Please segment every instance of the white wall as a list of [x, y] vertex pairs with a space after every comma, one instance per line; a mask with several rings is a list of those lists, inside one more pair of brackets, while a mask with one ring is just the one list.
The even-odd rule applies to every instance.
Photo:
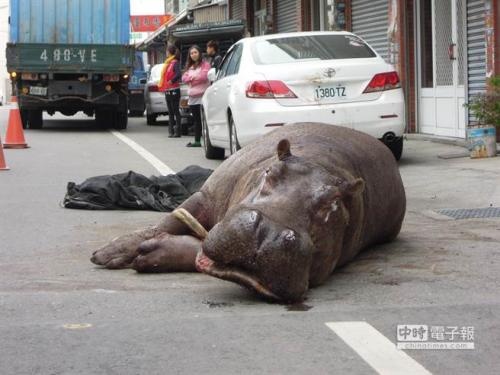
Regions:
[[131, 15], [155, 15], [164, 14], [165, 8], [165, 0], [130, 0]]
[[6, 99], [10, 99], [10, 80], [6, 68], [6, 59], [5, 55], [6, 45], [8, 40], [9, 24], [8, 26], [9, 8], [9, 0], [0, 0], [0, 94], [2, 103], [5, 103]]

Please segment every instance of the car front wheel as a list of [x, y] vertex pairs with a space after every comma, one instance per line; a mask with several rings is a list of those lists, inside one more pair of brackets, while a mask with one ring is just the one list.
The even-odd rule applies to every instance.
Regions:
[[203, 140], [203, 144], [205, 155], [207, 159], [223, 159], [225, 151], [223, 148], [215, 147], [211, 145], [208, 128], [204, 111], [202, 107], [201, 112], [202, 132]]
[[238, 139], [237, 134], [235, 123], [232, 116], [230, 114], [229, 119], [229, 129], [230, 147], [230, 151], [231, 155], [235, 153], [240, 149], [241, 149]]
[[156, 123], [156, 115], [147, 113], [147, 117], [146, 115], [147, 121], [147, 125], [155, 125]]

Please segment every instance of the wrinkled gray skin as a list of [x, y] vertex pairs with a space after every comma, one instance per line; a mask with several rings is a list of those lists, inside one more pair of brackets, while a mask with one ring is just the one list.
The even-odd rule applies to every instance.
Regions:
[[118, 238], [94, 253], [92, 262], [110, 268], [133, 268], [140, 272], [199, 271], [224, 279], [237, 282], [256, 291], [264, 297], [285, 302], [301, 301], [309, 288], [324, 283], [334, 269], [353, 259], [362, 250], [373, 245], [393, 240], [399, 233], [405, 213], [405, 194], [398, 168], [391, 152], [380, 141], [365, 134], [346, 128], [314, 123], [301, 123], [283, 127], [255, 141], [221, 164], [198, 192], [182, 204], [210, 233], [203, 241], [194, 237], [188, 227], [168, 213], [158, 226]]

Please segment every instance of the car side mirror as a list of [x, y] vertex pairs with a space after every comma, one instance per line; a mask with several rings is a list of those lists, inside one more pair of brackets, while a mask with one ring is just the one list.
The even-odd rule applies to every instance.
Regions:
[[143, 78], [139, 80], [139, 83], [142, 84], [146, 84], [147, 83], [147, 79]]
[[211, 68], [208, 72], [207, 76], [209, 81], [212, 82], [214, 82], [216, 80], [217, 76], [217, 72], [216, 68]]

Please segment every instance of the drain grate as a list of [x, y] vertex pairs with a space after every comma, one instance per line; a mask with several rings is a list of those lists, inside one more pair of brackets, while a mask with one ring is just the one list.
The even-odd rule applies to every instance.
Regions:
[[442, 215], [445, 215], [458, 220], [461, 219], [486, 218], [496, 218], [500, 217], [500, 207], [488, 207], [486, 208], [462, 209], [448, 209], [436, 210], [436, 212]]

